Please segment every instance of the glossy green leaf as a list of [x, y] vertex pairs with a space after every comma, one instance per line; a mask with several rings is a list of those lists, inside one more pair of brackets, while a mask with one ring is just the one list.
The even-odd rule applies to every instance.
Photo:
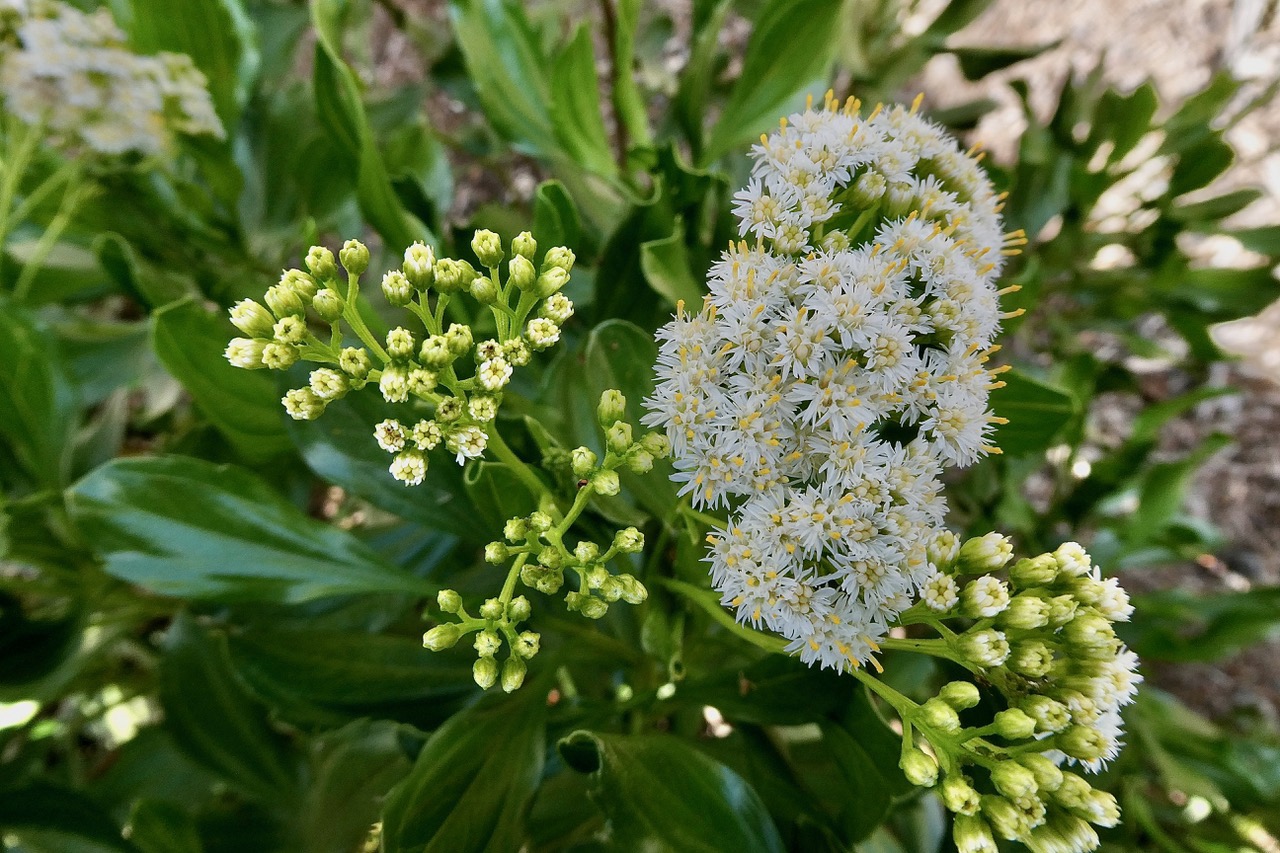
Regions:
[[884, 773], [855, 735], [834, 724], [822, 725], [823, 744], [839, 771], [841, 783], [838, 787], [840, 805], [839, 820], [844, 837], [850, 841], [858, 841], [869, 835], [883, 820], [889, 811], [891, 800], [891, 789]]
[[315, 96], [321, 119], [346, 152], [357, 171], [357, 195], [362, 213], [390, 246], [399, 251], [416, 241], [435, 242], [435, 238], [424, 224], [405, 209], [394, 192], [385, 163], [378, 149], [361, 97], [360, 85], [354, 73], [344, 60], [342, 52], [343, 19], [347, 11], [347, 0], [311, 0], [310, 9], [317, 38], [314, 73]]
[[544, 693], [528, 686], [511, 697], [495, 696], [451, 718], [433, 734], [420, 753], [409, 776], [389, 793], [383, 813], [383, 850], [389, 853], [458, 853], [514, 851], [521, 848], [524, 835], [524, 818], [542, 775], [545, 754]]
[[391, 567], [349, 533], [308, 517], [260, 480], [241, 469], [180, 457], [118, 459], [89, 474], [67, 492], [72, 519], [104, 562], [106, 572], [161, 594], [203, 599], [294, 603], [335, 595], [396, 592], [425, 596], [435, 591], [434, 585]]
[[559, 751], [566, 764], [579, 772], [591, 774], [596, 784], [595, 799], [609, 818], [613, 840], [622, 848], [699, 853], [778, 851], [785, 849], [775, 826], [757, 793], [735, 773], [672, 735], [629, 736], [578, 731], [559, 742]]
[[[716, 707], [730, 723], [746, 722], [767, 725], [798, 725], [819, 721], [836, 714], [854, 699], [857, 686], [853, 680], [830, 671], [811, 668], [791, 656], [769, 655], [747, 667], [726, 669], [702, 679], [691, 680], [682, 685], [679, 693], [680, 701]], [[809, 697], [804, 703], [795, 702], [797, 695]]]
[[1078, 412], [1078, 404], [1071, 394], [1014, 370], [1000, 376], [1007, 385], [992, 392], [991, 405], [996, 414], [1009, 420], [1008, 424], [1000, 425], [994, 432], [993, 443], [1009, 454], [1028, 454], [1041, 452], [1049, 447], [1064, 426]]
[[582, 238], [582, 224], [575, 204], [562, 183], [554, 181], [545, 181], [539, 185], [534, 197], [534, 225], [532, 233], [543, 248], [558, 246], [578, 247]]
[[700, 306], [704, 288], [694, 275], [685, 241], [685, 231], [683, 221], [677, 217], [673, 233], [668, 237], [643, 243], [641, 247], [641, 267], [647, 283], [673, 307], [682, 302], [689, 306]]
[[293, 447], [285, 428], [279, 390], [274, 377], [266, 370], [245, 370], [232, 366], [223, 355], [228, 340], [239, 333], [222, 316], [207, 311], [193, 300], [188, 299], [167, 306], [152, 314], [151, 333], [154, 349], [167, 370], [185, 386], [202, 410], [246, 460], [260, 462], [283, 454]]
[[51, 332], [25, 311], [5, 303], [0, 303], [0, 351], [5, 352], [5, 369], [0, 372], [0, 436], [32, 482], [59, 488], [70, 474], [71, 440], [77, 418], [77, 402], [70, 382], [57, 354]]
[[551, 77], [551, 119], [560, 149], [577, 165], [603, 175], [615, 175], [617, 170], [607, 136], [602, 115], [591, 35], [587, 25], [583, 24], [553, 63]]
[[298, 783], [295, 758], [283, 737], [268, 724], [266, 707], [256, 703], [235, 677], [224, 637], [202, 628], [193, 618], [184, 614], [177, 617], [166, 637], [160, 675], [160, 701], [164, 711], [165, 726], [180, 749], [195, 761], [248, 795], [270, 802], [292, 800]]
[[768, 0], [760, 10], [743, 59], [742, 71], [710, 136], [701, 163], [711, 162], [748, 140], [753, 139], [776, 123], [779, 117], [801, 107], [799, 100], [805, 87], [821, 81], [826, 75], [832, 60], [838, 27], [833, 24], [830, 0]]

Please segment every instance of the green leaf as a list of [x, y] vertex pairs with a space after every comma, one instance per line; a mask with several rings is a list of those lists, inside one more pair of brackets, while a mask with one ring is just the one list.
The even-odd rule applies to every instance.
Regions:
[[1056, 40], [1044, 44], [1022, 47], [950, 47], [946, 50], [956, 57], [963, 75], [969, 80], [976, 81], [988, 75], [1017, 63], [1037, 56], [1056, 47], [1062, 40]]
[[752, 139], [775, 123], [780, 116], [801, 106], [795, 102], [804, 88], [826, 76], [832, 60], [838, 28], [833, 20], [830, 0], [768, 0], [758, 14], [744, 57], [742, 71], [712, 132], [700, 164], [712, 162], [747, 140]]
[[686, 244], [683, 220], [678, 216], [675, 221], [673, 233], [668, 237], [641, 243], [641, 268], [649, 285], [673, 307], [682, 302], [691, 306], [700, 306], [704, 288], [693, 274]]
[[566, 764], [579, 772], [591, 774], [596, 786], [595, 799], [609, 817], [613, 837], [623, 848], [694, 853], [782, 851], [784, 847], [775, 826], [757, 793], [735, 773], [672, 735], [630, 736], [577, 731], [559, 742], [559, 751]]
[[100, 807], [81, 793], [45, 783], [37, 783], [30, 786], [6, 790], [0, 801], [0, 828], [12, 833], [22, 840], [18, 849], [66, 853], [138, 853], [138, 848], [122, 838], [120, 829]]
[[453, 0], [449, 5], [456, 40], [466, 62], [469, 74], [487, 118], [498, 133], [530, 152], [547, 155], [556, 152], [556, 136], [551, 120], [551, 64], [520, 5], [502, 0]]
[[845, 838], [850, 841], [857, 841], [866, 837], [882, 822], [889, 811], [891, 800], [889, 783], [876, 762], [856, 737], [838, 725], [826, 724], [822, 726], [824, 747], [839, 770], [841, 784], [835, 787], [839, 793], [840, 811], [839, 821]]
[[145, 853], [202, 853], [203, 849], [195, 822], [186, 810], [173, 803], [145, 799], [135, 804], [129, 819], [129, 836], [131, 841]]
[[152, 314], [151, 333], [154, 349], [167, 370], [185, 386], [205, 414], [247, 461], [262, 462], [283, 454], [293, 447], [285, 428], [280, 396], [275, 379], [265, 370], [250, 371], [231, 366], [223, 355], [228, 340], [237, 334], [236, 330], [219, 315], [206, 311], [191, 298], [167, 306]]
[[552, 180], [542, 182], [538, 187], [534, 199], [534, 225], [532, 232], [539, 244], [545, 248], [557, 246], [579, 247], [582, 236], [582, 225], [577, 208], [562, 182]]
[[498, 532], [507, 520], [513, 517], [528, 515], [538, 507], [538, 496], [530, 494], [529, 487], [504, 463], [480, 461], [469, 465], [464, 476], [464, 485], [469, 499], [480, 516], [478, 520], [485, 530]]
[[72, 435], [78, 420], [77, 402], [70, 382], [58, 357], [51, 332], [22, 309], [0, 302], [0, 349], [5, 355], [5, 368], [0, 374], [0, 434], [17, 461], [35, 483], [52, 487], [62, 487], [70, 473]]
[[617, 169], [608, 140], [601, 111], [598, 81], [590, 31], [584, 23], [553, 63], [551, 79], [551, 120], [560, 148], [577, 165], [606, 176], [616, 175]]
[[315, 96], [320, 117], [333, 136], [342, 145], [357, 171], [357, 196], [362, 213], [390, 246], [399, 251], [416, 241], [436, 242], [436, 238], [424, 224], [405, 209], [393, 189], [385, 163], [379, 151], [361, 98], [359, 81], [342, 56], [343, 18], [347, 11], [347, 0], [311, 0], [311, 14], [317, 37], [314, 72]]
[[1263, 195], [1259, 189], [1247, 188], [1230, 192], [1194, 203], [1175, 205], [1169, 209], [1169, 214], [1175, 221], [1188, 223], [1207, 222], [1215, 223], [1243, 210]]
[[1236, 650], [1263, 640], [1280, 630], [1280, 586], [1240, 592], [1209, 594], [1178, 589], [1163, 590], [1135, 596], [1136, 613], [1132, 623], [1120, 626], [1122, 635], [1144, 659], [1171, 661], [1203, 661], [1219, 659]]
[[105, 563], [107, 573], [165, 595], [225, 601], [299, 602], [336, 595], [397, 592], [423, 596], [435, 592], [434, 585], [391, 567], [349, 533], [309, 518], [259, 479], [238, 468], [182, 457], [118, 459], [87, 475], [67, 492], [71, 517]]
[[977, 18], [991, 4], [993, 0], [948, 0], [945, 6], [926, 30], [925, 36], [939, 45], [945, 37], [959, 30]]
[[1015, 371], [1009, 371], [1001, 377], [1006, 383], [1005, 387], [992, 391], [991, 405], [996, 414], [1009, 420], [1008, 424], [1000, 425], [994, 432], [992, 442], [1006, 453], [1013, 455], [1038, 453], [1048, 448], [1068, 421], [1074, 417], [1078, 409], [1077, 401], [1067, 392]]
[[1239, 241], [1245, 249], [1273, 257], [1280, 256], [1280, 224], [1260, 227], [1231, 230], [1223, 233]]
[[229, 133], [249, 98], [260, 63], [255, 27], [241, 0], [186, 0], [176, 5], [168, 0], [129, 0], [131, 16], [128, 28], [133, 45], [145, 54], [163, 50], [187, 54], [205, 75], [214, 104]]
[[1195, 146], [1183, 152], [1174, 167], [1169, 180], [1168, 196], [1176, 197], [1209, 185], [1234, 162], [1234, 150], [1222, 137], [1222, 132], [1214, 132]]
[[[731, 723], [754, 723], [764, 725], [800, 725], [819, 721], [837, 713], [854, 700], [856, 687], [854, 680], [829, 671], [814, 669], [789, 656], [769, 655], [747, 667], [723, 669], [703, 679], [691, 679], [681, 686], [679, 697], [683, 702], [714, 706]], [[809, 697], [804, 703], [795, 702], [797, 696]]]
[[696, 30], [688, 62], [680, 76], [679, 87], [673, 103], [673, 114], [690, 142], [695, 160], [699, 157], [704, 134], [704, 126], [708, 102], [713, 84], [719, 36], [726, 17], [732, 6], [731, 0], [718, 0], [709, 14], [707, 22]]
[[625, 127], [633, 147], [648, 148], [653, 145], [652, 133], [649, 126], [647, 102], [641, 91], [637, 80], [635, 50], [636, 35], [640, 20], [641, 0], [618, 0], [616, 7], [616, 22], [614, 31], [612, 58], [617, 71], [612, 82], [614, 111], [621, 124]]
[[512, 851], [521, 849], [524, 836], [524, 819], [542, 775], [545, 753], [545, 692], [528, 685], [512, 697], [494, 697], [454, 716], [434, 733], [419, 755], [409, 776], [390, 792], [383, 813], [383, 850], [389, 853], [470, 853], [474, 851]]
[[1084, 147], [1089, 152], [1096, 151], [1105, 139], [1113, 144], [1107, 156], [1107, 163], [1114, 164], [1122, 160], [1151, 129], [1152, 121], [1158, 106], [1158, 96], [1152, 83], [1146, 83], [1125, 96], [1110, 88], [1102, 94], [1094, 114], [1093, 125]]
[[1197, 449], [1180, 460], [1156, 464], [1147, 472], [1141, 484], [1139, 503], [1129, 525], [1143, 540], [1152, 538], [1164, 529], [1181, 509], [1192, 478], [1199, 467], [1207, 458], [1232, 442], [1226, 435], [1216, 434], [1206, 439]]
[[164, 711], [165, 726], [183, 753], [247, 794], [271, 802], [289, 801], [297, 790], [295, 759], [285, 741], [267, 722], [267, 709], [254, 701], [235, 677], [224, 637], [206, 630], [187, 614], [180, 614], [166, 636], [160, 674], [159, 698]]

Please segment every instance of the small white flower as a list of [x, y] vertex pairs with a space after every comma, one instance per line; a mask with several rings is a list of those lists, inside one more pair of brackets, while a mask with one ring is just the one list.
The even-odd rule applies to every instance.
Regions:
[[405, 430], [400, 421], [393, 419], [388, 419], [376, 424], [374, 434], [378, 444], [385, 452], [397, 453], [404, 449], [406, 441]]
[[456, 454], [457, 464], [463, 465], [467, 459], [480, 457], [487, 446], [487, 436], [484, 431], [474, 426], [469, 426], [450, 433], [446, 441], [447, 448]]
[[389, 470], [394, 478], [403, 482], [408, 486], [418, 485], [422, 483], [425, 477], [427, 466], [426, 460], [421, 452], [414, 450], [408, 450], [398, 454], [390, 465]]
[[477, 371], [477, 379], [486, 390], [497, 391], [505, 387], [512, 375], [513, 370], [510, 364], [499, 355], [483, 362]]

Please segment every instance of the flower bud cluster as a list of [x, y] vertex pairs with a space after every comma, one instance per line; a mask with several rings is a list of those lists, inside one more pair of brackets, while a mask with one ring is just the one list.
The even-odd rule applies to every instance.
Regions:
[[[544, 595], [559, 595], [565, 587], [566, 574], [572, 573], [576, 581], [563, 597], [567, 608], [593, 620], [607, 615], [610, 605], [620, 601], [635, 605], [647, 600], [647, 589], [631, 573], [612, 573], [607, 566], [613, 559], [643, 552], [646, 538], [634, 526], [618, 530], [607, 545], [581, 539], [570, 548], [564, 538], [594, 494], [609, 497], [619, 493], [618, 470], [647, 471], [655, 459], [668, 455], [670, 448], [665, 435], [651, 432], [633, 440], [631, 425], [622, 419], [626, 399], [616, 389], [604, 392], [598, 409], [599, 423], [605, 435], [606, 451], [603, 460], [587, 447], [576, 448], [569, 456], [579, 487], [572, 507], [563, 515], [551, 503], [527, 516], [510, 518], [504, 525], [503, 539], [488, 543], [483, 554], [487, 563], [511, 566], [501, 596], [487, 600], [475, 618], [466, 613], [456, 592], [442, 592], [439, 603], [443, 612], [460, 616], [458, 622], [446, 622], [427, 632], [423, 645], [434, 650], [451, 647], [464, 635], [478, 631], [475, 647], [479, 656], [474, 671], [475, 681], [485, 690], [501, 679], [502, 687], [509, 692], [521, 686], [527, 661], [538, 651], [537, 635], [518, 631], [518, 623], [528, 619], [531, 609], [525, 596], [513, 597], [517, 582]], [[511, 654], [500, 670], [494, 659], [505, 640]]]
[[87, 15], [66, 2], [35, 0], [8, 8], [10, 13], [0, 20], [0, 34], [17, 43], [0, 49], [0, 91], [7, 111], [28, 125], [43, 127], [49, 143], [71, 154], [87, 151], [112, 157], [132, 152], [144, 155], [171, 155], [177, 134], [226, 137], [208, 91], [206, 78], [187, 55], [165, 52], [142, 57], [129, 50], [127, 39], [105, 8]]
[[[394, 456], [389, 472], [407, 485], [417, 485], [425, 479], [429, 451], [443, 445], [460, 465], [483, 454], [489, 441], [488, 430], [515, 369], [529, 364], [533, 353], [554, 345], [575, 308], [561, 292], [575, 260], [572, 251], [559, 246], [548, 251], [539, 268], [533, 264], [537, 244], [526, 231], [512, 241], [512, 256], [505, 281], [499, 268], [504, 256], [500, 238], [491, 231], [477, 231], [471, 246], [488, 270], [480, 273], [466, 261], [435, 257], [432, 248], [417, 243], [407, 249], [401, 266], [382, 275], [381, 290], [390, 305], [407, 308], [416, 318], [415, 329], [395, 327], [379, 342], [366, 327], [357, 306], [361, 277], [371, 264], [370, 252], [360, 241], [348, 240], [336, 257], [325, 247], [312, 247], [306, 258], [307, 271], [289, 270], [265, 295], [266, 306], [247, 299], [231, 308], [231, 321], [246, 337], [232, 339], [226, 350], [226, 358], [237, 367], [286, 369], [301, 359], [323, 364], [311, 373], [308, 386], [287, 392], [282, 402], [293, 419], [317, 419], [329, 403], [372, 384], [389, 403], [415, 403], [432, 408], [431, 417], [383, 420], [374, 430], [378, 445]], [[444, 322], [448, 302], [465, 294], [492, 312], [496, 336], [478, 341], [470, 326]], [[310, 333], [308, 310], [331, 329], [327, 342]], [[342, 346], [342, 322], [349, 324], [362, 346]], [[346, 285], [339, 284], [339, 263], [346, 272]]]
[[[1086, 853], [1100, 844], [1094, 826], [1114, 827], [1120, 818], [1116, 800], [1063, 765], [1077, 765], [1094, 774], [1117, 755], [1122, 745], [1121, 708], [1132, 701], [1141, 680], [1135, 655], [1117, 639], [1112, 623], [1129, 619], [1133, 609], [1125, 592], [1114, 579], [1104, 580], [1086, 552], [1076, 543], [1065, 544], [1052, 553], [1011, 562], [1011, 549], [1005, 537], [992, 534], [964, 542], [955, 558], [928, 582], [934, 594], [912, 612], [931, 613], [924, 621], [953, 618], [974, 620], [965, 631], [933, 641], [997, 692], [1003, 709], [985, 726], [962, 728], [957, 713], [979, 705], [979, 689], [964, 681], [946, 685], [935, 698], [903, 715], [938, 758], [932, 776], [917, 755], [924, 755], [909, 735], [904, 741], [903, 770], [916, 785], [931, 786], [940, 778], [939, 792], [946, 807], [957, 815], [954, 827], [955, 844], [960, 851], [995, 851], [997, 836], [1052, 853]], [[988, 573], [1007, 568], [1007, 582]], [[981, 769], [976, 779], [965, 771], [970, 764]]]
[[806, 662], [846, 669], [869, 661], [893, 616], [914, 603], [931, 573], [946, 510], [940, 483], [941, 472], [991, 453], [989, 391], [1000, 384], [987, 364], [1001, 319], [995, 282], [1005, 253], [998, 198], [980, 167], [941, 128], [898, 106], [862, 117], [855, 101], [842, 108], [829, 95], [825, 108], [793, 115], [753, 150], [753, 178], [735, 200], [741, 231], [756, 241], [731, 246], [709, 273], [709, 294], [696, 314], [682, 310], [661, 330], [656, 385], [644, 423], [665, 428], [674, 448], [676, 480], [695, 507], [730, 507], [729, 521], [712, 539], [712, 584], [740, 621], [779, 632]]

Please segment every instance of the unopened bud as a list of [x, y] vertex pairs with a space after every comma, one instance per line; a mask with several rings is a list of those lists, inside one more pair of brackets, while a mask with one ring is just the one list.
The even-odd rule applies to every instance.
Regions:
[[510, 260], [508, 266], [509, 281], [522, 291], [529, 290], [537, 280], [537, 273], [536, 269], [530, 260], [522, 255], [517, 255]]
[[594, 469], [597, 463], [598, 459], [597, 455], [586, 446], [573, 449], [571, 456], [571, 464], [574, 475], [579, 478], [587, 477]]
[[330, 324], [338, 322], [343, 314], [345, 303], [343, 298], [338, 292], [331, 288], [325, 288], [317, 293], [312, 302], [312, 306], [321, 319]]
[[278, 318], [289, 316], [305, 317], [306, 306], [301, 294], [294, 288], [279, 284], [271, 287], [266, 291], [264, 298], [272, 313]]
[[479, 656], [485, 658], [491, 658], [501, 649], [501, 639], [499, 635], [496, 631], [486, 629], [478, 632], [474, 644], [474, 648]]
[[1057, 577], [1059, 571], [1057, 562], [1052, 556], [1047, 554], [1031, 558], [1024, 558], [1017, 561], [1011, 566], [1009, 571], [1010, 577], [1014, 584], [1022, 588], [1027, 588], [1050, 585]]
[[605, 437], [608, 448], [615, 453], [625, 453], [630, 447], [632, 443], [632, 429], [629, 423], [620, 420], [607, 428]]
[[437, 605], [444, 613], [457, 614], [463, 609], [463, 602], [458, 592], [450, 589], [443, 589], [437, 595]]
[[1065, 705], [1049, 697], [1041, 695], [1033, 695], [1027, 697], [1020, 702], [1019, 707], [1037, 722], [1037, 731], [1043, 733], [1052, 733], [1060, 731], [1070, 725], [1070, 712]]
[[599, 556], [599, 546], [590, 541], [583, 540], [578, 542], [573, 551], [574, 557], [578, 562], [585, 565], [594, 562]]
[[621, 599], [630, 605], [637, 605], [643, 603], [647, 598], [647, 588], [636, 578], [629, 574], [620, 574], [614, 578], [621, 588]]
[[353, 239], [345, 242], [339, 253], [339, 260], [348, 273], [354, 276], [360, 276], [366, 271], [370, 263], [370, 253], [367, 247], [358, 240]]
[[591, 475], [589, 482], [595, 492], [605, 496], [616, 496], [620, 490], [620, 481], [617, 471], [601, 469]]
[[528, 516], [528, 521], [530, 529], [539, 534], [544, 533], [552, 528], [554, 525], [553, 521], [547, 513], [540, 511], [535, 511]]
[[495, 564], [499, 564], [504, 562], [510, 557], [510, 550], [505, 543], [495, 541], [487, 544], [484, 553], [484, 558], [488, 563]]
[[320, 246], [313, 246], [309, 250], [305, 260], [306, 266], [316, 280], [326, 281], [334, 279], [337, 274], [337, 267], [333, 253], [327, 248]]
[[999, 579], [989, 576], [984, 576], [972, 581], [965, 586], [961, 593], [962, 612], [971, 618], [991, 618], [1003, 612], [1010, 600], [1007, 588]]
[[1017, 760], [1033, 774], [1038, 791], [1046, 793], [1052, 793], [1058, 790], [1063, 781], [1063, 771], [1051, 760], [1040, 754], [1032, 753], [1020, 756]]
[[960, 549], [957, 559], [957, 565], [962, 573], [983, 574], [999, 570], [1009, 561], [1012, 555], [1012, 545], [1006, 537], [997, 533], [989, 533], [983, 536], [972, 538], [964, 542]]
[[536, 253], [537, 249], [537, 243], [529, 231], [522, 231], [511, 241], [511, 249], [514, 255], [521, 256], [527, 259], [532, 259]]
[[343, 372], [353, 379], [361, 381], [365, 380], [372, 368], [372, 362], [366, 350], [351, 347], [342, 349], [339, 358], [339, 365]]
[[461, 637], [461, 631], [455, 623], [445, 623], [432, 628], [423, 635], [423, 646], [432, 651], [441, 651], [453, 647]]
[[481, 657], [473, 664], [473, 678], [476, 684], [483, 690], [487, 690], [495, 684], [499, 675], [499, 665], [492, 657]]
[[629, 527], [618, 531], [615, 535], [613, 546], [622, 553], [638, 553], [644, 549], [644, 536], [634, 527]]
[[512, 647], [514, 652], [522, 658], [529, 659], [537, 655], [540, 649], [540, 634], [530, 631], [525, 631], [518, 635], [515, 642]]
[[995, 630], [983, 629], [981, 630], [970, 630], [958, 638], [957, 644], [962, 654], [971, 661], [985, 668], [997, 667], [1004, 663], [1011, 651], [1004, 633]]
[[398, 307], [406, 306], [413, 300], [414, 290], [409, 280], [404, 273], [398, 270], [392, 270], [385, 274], [381, 283], [383, 293], [389, 304]]
[[647, 452], [651, 454], [656, 458], [664, 458], [670, 454], [671, 450], [671, 444], [669, 438], [664, 434], [656, 432], [648, 432], [640, 440], [640, 446]]
[[495, 232], [483, 229], [475, 232], [471, 242], [472, 250], [482, 265], [489, 268], [495, 268], [500, 264], [504, 256], [501, 239]]
[[602, 428], [606, 430], [622, 419], [625, 415], [626, 405], [626, 399], [619, 390], [609, 389], [602, 393], [597, 409], [597, 419]]
[[471, 296], [483, 305], [491, 305], [498, 301], [499, 291], [492, 279], [486, 276], [478, 276], [470, 282], [469, 291]]
[[911, 747], [903, 751], [900, 761], [900, 767], [909, 782], [918, 787], [931, 787], [937, 782], [938, 774], [938, 767], [935, 760], [918, 748]]
[[506, 540], [513, 543], [520, 543], [525, 541], [529, 534], [528, 524], [526, 518], [517, 517], [509, 519], [504, 525], [503, 534]]
[[1026, 819], [1018, 809], [1007, 800], [1001, 797], [990, 795], [985, 795], [980, 798], [982, 814], [990, 824], [995, 833], [1007, 840], [1018, 840], [1029, 828]]
[[1063, 574], [1074, 577], [1082, 576], [1088, 573], [1092, 567], [1091, 558], [1080, 544], [1073, 542], [1068, 542], [1061, 545], [1053, 554], [1060, 570]]
[[445, 258], [437, 261], [434, 267], [435, 278], [434, 282], [436, 289], [443, 293], [452, 293], [466, 289], [478, 274], [473, 267], [465, 261]]
[[960, 730], [961, 724], [955, 709], [945, 702], [935, 697], [927, 701], [919, 707], [918, 714], [921, 725], [936, 729], [945, 733], [952, 733]]
[[435, 258], [433, 250], [424, 244], [419, 242], [413, 244], [406, 249], [402, 266], [402, 270], [406, 278], [415, 289], [421, 291], [428, 289], [434, 282], [434, 272]]
[[1059, 734], [1056, 742], [1059, 749], [1071, 757], [1083, 761], [1094, 761], [1103, 757], [1106, 750], [1106, 743], [1102, 735], [1092, 727], [1084, 725], [1077, 725], [1069, 727], [1066, 731]]
[[246, 369], [259, 369], [267, 366], [262, 359], [268, 343], [262, 339], [242, 338], [233, 338], [225, 348], [224, 355], [230, 364], [236, 367]]
[[546, 270], [539, 275], [536, 282], [536, 295], [540, 298], [546, 298], [560, 291], [570, 279], [568, 273], [559, 268], [552, 268]]
[[517, 596], [510, 601], [507, 610], [507, 618], [513, 623], [517, 623], [525, 621], [531, 616], [531, 605], [528, 599], [523, 596]]
[[1004, 760], [998, 762], [991, 772], [992, 782], [1000, 793], [1012, 800], [1017, 800], [1035, 794], [1037, 790], [1035, 777], [1029, 769], [1011, 760]]
[[269, 310], [251, 299], [244, 299], [233, 306], [230, 310], [230, 319], [233, 325], [242, 332], [252, 338], [268, 338], [272, 336], [275, 319]]
[[299, 360], [300, 354], [296, 346], [273, 341], [263, 346], [261, 360], [263, 365], [271, 369], [281, 370], [289, 368]]
[[858, 177], [854, 184], [852, 195], [852, 199], [857, 206], [864, 209], [872, 206], [881, 199], [887, 188], [887, 181], [878, 171], [868, 170]]
[[960, 545], [959, 539], [954, 532], [944, 529], [935, 535], [929, 544], [927, 550], [927, 560], [936, 567], [939, 572], [948, 572], [958, 553]]
[[947, 776], [943, 781], [940, 787], [940, 793], [944, 804], [949, 811], [961, 815], [976, 815], [980, 806], [979, 795], [967, 778], [956, 773]]
[[574, 252], [566, 247], [554, 247], [548, 251], [543, 261], [543, 270], [553, 269], [559, 269], [567, 274], [571, 272], [576, 259]]
[[501, 602], [498, 598], [489, 598], [483, 603], [479, 609], [479, 614], [481, 618], [493, 621], [501, 620], [504, 614], [504, 608]]
[[608, 611], [608, 603], [602, 599], [588, 596], [584, 596], [584, 600], [579, 603], [578, 610], [585, 617], [591, 619], [599, 619], [605, 616]]
[[648, 473], [652, 470], [654, 462], [653, 455], [641, 449], [637, 448], [630, 452], [625, 459], [624, 464], [627, 470], [636, 474], [644, 474]]
[[1043, 627], [1048, 624], [1050, 615], [1050, 605], [1039, 596], [1025, 594], [1014, 597], [1007, 608], [999, 616], [998, 623], [1003, 627], [1021, 630], [1029, 630]]
[[939, 691], [938, 698], [957, 710], [962, 710], [974, 707], [980, 702], [980, 694], [976, 685], [965, 681], [955, 681], [945, 684]]
[[527, 671], [527, 665], [523, 659], [514, 655], [507, 659], [503, 665], [501, 673], [501, 685], [504, 692], [510, 693], [520, 688], [524, 681]]

